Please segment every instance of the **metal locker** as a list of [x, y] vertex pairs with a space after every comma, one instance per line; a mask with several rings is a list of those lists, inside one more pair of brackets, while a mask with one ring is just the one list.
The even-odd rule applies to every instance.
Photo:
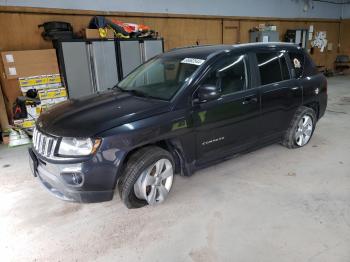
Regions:
[[86, 44], [86, 42], [62, 42], [61, 45], [64, 63], [64, 67], [66, 82], [68, 87], [69, 97], [72, 99], [82, 97], [82, 96], [94, 93], [92, 78], [92, 73], [90, 67], [90, 62]]
[[94, 79], [93, 78], [96, 91], [103, 91], [113, 87], [118, 81], [118, 72], [116, 54], [115, 45], [115, 41], [92, 41], [90, 49], [90, 55], [92, 63], [92, 67]]
[[127, 40], [123, 41], [119, 41], [120, 56], [121, 60], [122, 72], [122, 79], [138, 66], [142, 63], [140, 45], [138, 40]]
[[144, 40], [143, 43], [143, 61], [146, 61], [150, 59], [159, 54], [163, 53], [163, 41], [161, 40]]

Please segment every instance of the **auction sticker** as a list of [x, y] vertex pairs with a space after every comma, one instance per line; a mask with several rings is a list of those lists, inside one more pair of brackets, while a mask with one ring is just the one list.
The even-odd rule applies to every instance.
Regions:
[[195, 65], [199, 65], [203, 64], [205, 60], [201, 59], [191, 58], [186, 58], [182, 60], [181, 63], [191, 64]]

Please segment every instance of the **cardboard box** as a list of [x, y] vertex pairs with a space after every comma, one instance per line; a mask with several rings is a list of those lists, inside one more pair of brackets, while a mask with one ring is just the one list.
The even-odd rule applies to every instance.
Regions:
[[17, 97], [22, 95], [22, 93], [19, 87], [18, 80], [16, 79], [10, 79], [10, 80], [3, 77], [1, 77], [1, 85], [4, 98], [5, 105], [9, 122], [12, 122], [13, 116], [12, 107], [13, 109], [13, 103], [16, 101]]
[[44, 64], [16, 64], [8, 66], [5, 65], [5, 70], [6, 78], [9, 79], [14, 79], [32, 76], [43, 74], [55, 74], [59, 73], [58, 63], [46, 63]]
[[[8, 118], [11, 123], [13, 119], [13, 106], [18, 96], [23, 96], [29, 89], [46, 90], [50, 90], [47, 92], [41, 92], [39, 97], [46, 100], [41, 101], [43, 105], [38, 106], [34, 108], [30, 107], [27, 107], [27, 111], [35, 118], [37, 118], [41, 112], [42, 109], [45, 109], [63, 100], [67, 100], [67, 91], [62, 85], [62, 80], [59, 74], [57, 59], [55, 49], [47, 49], [45, 50], [13, 51], [5, 52], [1, 52], [1, 58], [0, 63], [2, 66], [0, 77]], [[25, 128], [31, 127], [31, 123], [28, 119], [21, 122], [16, 120], [19, 125]], [[46, 102], [42, 101], [50, 100]]]
[[9, 143], [9, 136], [7, 135], [2, 134], [2, 138], [3, 142], [4, 145], [8, 145]]
[[54, 49], [44, 49], [42, 50], [35, 50], [15, 51], [11, 51], [1, 52], [2, 60], [5, 66], [7, 65], [11, 65], [16, 64], [16, 65], [23, 64], [38, 64], [53, 63], [57, 63], [56, 50]]
[[2, 131], [7, 130], [9, 128], [9, 124], [7, 112], [6, 107], [5, 100], [2, 91], [1, 84], [0, 87], [0, 127]]
[[[102, 38], [101, 36], [100, 38], [99, 30], [97, 29], [85, 29], [85, 35], [86, 39], [95, 39]], [[114, 38], [114, 32], [111, 30], [107, 30], [107, 34], [106, 38]]]
[[5, 73], [7, 79], [14, 79], [24, 77], [34, 76], [46, 74], [58, 74], [59, 71], [55, 49], [47, 49], [45, 50], [36, 50], [20, 51], [16, 51], [2, 52], [1, 55]]

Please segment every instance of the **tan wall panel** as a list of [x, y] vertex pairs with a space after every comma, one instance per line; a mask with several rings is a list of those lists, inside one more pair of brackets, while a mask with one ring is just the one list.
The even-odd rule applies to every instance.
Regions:
[[344, 20], [341, 22], [340, 35], [340, 52], [346, 54], [350, 55], [350, 19], [346, 19], [348, 20]]
[[316, 63], [316, 64], [320, 65], [325, 66], [330, 69], [334, 69], [334, 62], [336, 57], [339, 53], [338, 52], [339, 30], [339, 23], [314, 22], [316, 23], [308, 23], [308, 25], [314, 25], [314, 30], [315, 32], [322, 31], [326, 31], [327, 33], [327, 37], [328, 43], [332, 43], [333, 47], [332, 51], [328, 51], [326, 47], [324, 51], [324, 52], [321, 53], [319, 48], [314, 48], [314, 53], [312, 57]]
[[235, 20], [230, 20], [224, 19], [222, 22], [222, 34], [223, 32], [222, 39], [222, 43], [225, 44], [235, 44], [239, 42], [239, 21]]
[[220, 44], [222, 40], [221, 25], [221, 21], [219, 20], [189, 19], [170, 18], [167, 22], [168, 29], [160, 32], [165, 40], [165, 49], [167, 50], [172, 48], [193, 45], [200, 44], [198, 45], [209, 44]]
[[[215, 17], [208, 18], [187, 16], [185, 17], [163, 17], [157, 16], [153, 17], [145, 16], [109, 16], [128, 22], [143, 23], [150, 26], [155, 30], [158, 31], [165, 41], [165, 51], [177, 47], [200, 44], [221, 44], [224, 36], [224, 42], [234, 41], [231, 34], [231, 30], [225, 30], [225, 27], [233, 27], [237, 26], [237, 41], [241, 43], [249, 42], [249, 30], [260, 23], [269, 23], [277, 25], [280, 35], [280, 40], [282, 40], [286, 29], [308, 28], [310, 24], [314, 25], [316, 31], [327, 31], [327, 37], [329, 42], [333, 43], [333, 50], [321, 53], [316, 49], [313, 57], [317, 64], [326, 66], [332, 69], [334, 60], [337, 54], [337, 48], [339, 39], [339, 28], [340, 22], [332, 20], [326, 21], [309, 21], [277, 19], [249, 19], [239, 18], [235, 19]], [[0, 47], [1, 51], [14, 50], [43, 49], [52, 47], [51, 42], [43, 40], [41, 36], [42, 29], [38, 29], [37, 25], [49, 21], [63, 21], [70, 22], [73, 26], [76, 32], [86, 27], [92, 15], [91, 13], [77, 12], [77, 15], [71, 13], [53, 14], [47, 13], [43, 14], [32, 12], [33, 13], [0, 12], [0, 23], [3, 27], [0, 31]], [[342, 33], [341, 42], [341, 51], [350, 53], [350, 20], [343, 20], [341, 28]]]
[[[277, 26], [279, 34], [280, 41], [283, 41], [284, 33], [289, 29], [308, 29], [310, 25], [314, 25], [314, 31], [327, 31], [327, 36], [328, 42], [333, 44], [333, 51], [327, 51], [327, 48], [322, 54], [318, 48], [315, 48], [312, 57], [318, 66], [319, 65], [325, 66], [330, 69], [333, 69], [335, 59], [338, 53], [337, 49], [339, 38], [339, 27], [340, 23], [332, 21], [330, 22], [291, 21], [283, 21], [273, 20], [269, 21], [259, 20], [240, 20], [240, 39], [242, 43], [249, 42], [249, 30], [254, 27], [256, 27], [261, 23], [269, 23]], [[346, 40], [350, 38], [343, 35]], [[350, 32], [350, 24], [349, 29], [348, 36]], [[308, 46], [310, 49], [310, 41]]]
[[[71, 23], [75, 32], [87, 27], [91, 16], [77, 15], [53, 15], [2, 13], [0, 16], [0, 23], [3, 29], [0, 32], [0, 47], [2, 51], [13, 50], [23, 50], [49, 48], [52, 46], [50, 41], [43, 40], [41, 36], [42, 29], [39, 29], [37, 26], [47, 21], [63, 21]], [[132, 17], [112, 17], [126, 22], [143, 23], [150, 26], [164, 37], [166, 50], [177, 47], [189, 45], [195, 45], [197, 41], [200, 44], [220, 44], [222, 37], [221, 19], [193, 19], [171, 18], [154, 18]]]

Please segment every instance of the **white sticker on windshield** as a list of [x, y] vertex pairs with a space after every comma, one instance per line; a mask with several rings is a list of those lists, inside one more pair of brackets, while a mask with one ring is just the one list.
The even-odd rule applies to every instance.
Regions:
[[192, 64], [196, 65], [200, 65], [204, 63], [205, 60], [201, 59], [191, 58], [186, 58], [182, 60], [181, 63]]

